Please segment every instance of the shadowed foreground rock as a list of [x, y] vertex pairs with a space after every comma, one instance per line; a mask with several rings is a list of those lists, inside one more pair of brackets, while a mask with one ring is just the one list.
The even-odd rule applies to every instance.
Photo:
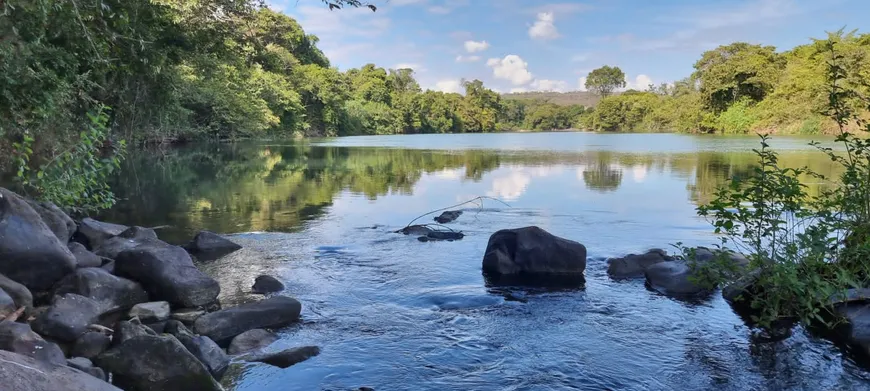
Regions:
[[[40, 361], [50, 363], [57, 365], [65, 365], [66, 361], [63, 353], [57, 345], [51, 342], [46, 341], [36, 333], [32, 331], [30, 325], [8, 321], [2, 321], [0, 324], [0, 349], [17, 353], [28, 356]], [[2, 385], [2, 379], [0, 379], [0, 385]]]
[[236, 307], [225, 309], [207, 314], [200, 317], [194, 322], [194, 331], [199, 334], [207, 336], [221, 344], [228, 343], [230, 339], [246, 331], [259, 328], [273, 328], [287, 325], [298, 320], [301, 309], [301, 304], [293, 298], [282, 296], [275, 296], [258, 302], [244, 304]]
[[12, 391], [121, 391], [120, 389], [91, 375], [64, 365], [47, 364], [26, 356], [10, 352], [0, 350], [0, 385], [0, 389]]
[[545, 284], [549, 281], [560, 283], [571, 281], [583, 281], [586, 262], [586, 248], [580, 243], [555, 236], [536, 226], [503, 230], [496, 232], [490, 237], [483, 260], [482, 270], [489, 278], [491, 282], [497, 283], [522, 284], [525, 279], [536, 284]]
[[0, 275], [0, 288], [13, 299], [16, 307], [26, 307], [28, 314], [33, 306], [33, 297], [29, 289], [23, 285], [16, 282], [1, 274]]
[[45, 336], [64, 342], [73, 342], [81, 335], [87, 331], [87, 326], [96, 322], [101, 310], [100, 304], [89, 298], [75, 294], [66, 294], [56, 297], [51, 307], [45, 312], [41, 314], [33, 321], [32, 325], [35, 331]]

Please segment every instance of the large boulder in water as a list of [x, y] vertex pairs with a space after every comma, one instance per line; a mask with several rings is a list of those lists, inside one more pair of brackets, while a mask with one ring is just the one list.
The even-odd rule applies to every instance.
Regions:
[[279, 292], [284, 290], [285, 288], [282, 282], [276, 278], [268, 275], [261, 275], [256, 277], [255, 281], [252, 287], [252, 293], [265, 294]]
[[228, 342], [232, 338], [249, 330], [260, 328], [273, 328], [287, 325], [298, 320], [301, 310], [301, 304], [293, 298], [282, 296], [275, 296], [258, 302], [243, 304], [237, 307], [225, 309], [207, 314], [200, 317], [194, 322], [194, 329], [196, 333], [207, 336], [220, 343]]
[[30, 205], [41, 217], [43, 221], [52, 231], [62, 243], [67, 243], [75, 232], [77, 228], [75, 223], [69, 216], [53, 203], [49, 202], [39, 202], [27, 199], [27, 201]]
[[0, 349], [25, 355], [43, 362], [52, 363], [58, 365], [64, 365], [66, 362], [63, 352], [58, 345], [44, 340], [41, 336], [34, 332], [28, 324], [20, 323], [9, 321], [2, 321], [0, 324]]
[[221, 387], [215, 380], [204, 365], [173, 336], [165, 334], [160, 336], [152, 335], [139, 335], [128, 339], [119, 345], [99, 355], [95, 361], [98, 366], [113, 374], [113, 383], [127, 391], [151, 391], [155, 390], [166, 391], [222, 391]]
[[509, 281], [513, 283], [528, 279], [543, 282], [549, 280], [556, 282], [582, 281], [586, 263], [586, 247], [577, 242], [555, 236], [538, 227], [533, 226], [524, 228], [499, 230], [490, 237], [483, 260], [483, 272], [492, 279]]
[[127, 226], [99, 221], [89, 218], [83, 218], [79, 224], [76, 233], [76, 240], [80, 241], [92, 250], [100, 246], [104, 240], [118, 235], [127, 229]]
[[241, 246], [213, 232], [204, 230], [199, 232], [190, 243], [186, 244], [184, 248], [199, 259], [204, 260], [212, 260], [217, 259], [243, 248]]
[[252, 353], [243, 357], [244, 360], [250, 362], [258, 362], [268, 364], [280, 368], [286, 368], [320, 354], [320, 349], [316, 346], [302, 346], [304, 347], [292, 348], [277, 352], [258, 352]]
[[94, 267], [78, 269], [73, 273], [62, 279], [56, 286], [54, 290], [54, 295], [61, 295], [72, 293], [90, 298], [99, 304], [99, 314], [128, 309], [137, 304], [148, 301], [148, 295], [139, 283], [113, 275], [103, 269]]
[[189, 254], [182, 247], [174, 246], [158, 240], [150, 240], [139, 245], [134, 248], [122, 251], [115, 260], [115, 273], [140, 282], [153, 300], [167, 301], [178, 307], [195, 307], [214, 303], [221, 289], [218, 282], [199, 270], [194, 264]]
[[866, 358], [870, 357], [870, 297], [863, 300], [850, 300], [835, 304], [836, 313], [846, 321], [835, 329], [836, 337], [847, 344], [858, 352], [862, 356]]
[[46, 225], [39, 214], [23, 199], [16, 194], [4, 188], [0, 188], [0, 272], [15, 281], [24, 285], [32, 291], [42, 291], [50, 289], [54, 283], [75, 269], [75, 258], [67, 248]]
[[23, 285], [16, 282], [1, 274], [0, 275], [0, 289], [13, 299], [16, 307], [25, 307], [29, 313], [33, 306], [33, 296], [29, 289]]
[[672, 261], [675, 259], [668, 255], [664, 250], [658, 249], [652, 249], [642, 254], [630, 254], [620, 258], [607, 259], [608, 267], [607, 273], [610, 277], [616, 279], [643, 278], [646, 269], [655, 264], [668, 261]]
[[64, 342], [73, 342], [86, 332], [89, 325], [95, 323], [101, 313], [102, 306], [97, 302], [87, 297], [75, 294], [68, 293], [60, 296], [56, 296], [50, 308], [35, 319], [32, 324], [34, 330], [43, 335]]
[[18, 391], [123, 391], [110, 384], [91, 375], [67, 366], [66, 364], [59, 365], [42, 362], [34, 358], [12, 352], [0, 350], [0, 386], [3, 390]]

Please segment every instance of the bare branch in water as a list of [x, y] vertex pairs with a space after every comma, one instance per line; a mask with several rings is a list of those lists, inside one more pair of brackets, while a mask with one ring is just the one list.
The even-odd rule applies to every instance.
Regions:
[[[508, 207], [512, 207], [510, 205], [496, 198], [491, 197], [487, 196], [479, 196], [472, 199], [458, 204], [435, 210], [429, 212], [419, 216], [415, 218], [407, 224], [405, 228], [409, 227], [416, 221], [426, 216], [436, 213], [444, 211], [461, 206], [471, 203], [475, 203], [480, 200], [480, 202], [477, 207], [482, 208], [483, 204], [483, 200], [488, 199], [496, 201], [503, 204]], [[424, 224], [424, 226], [433, 225], [443, 226], [439, 224]], [[452, 231], [452, 229], [448, 228]]]

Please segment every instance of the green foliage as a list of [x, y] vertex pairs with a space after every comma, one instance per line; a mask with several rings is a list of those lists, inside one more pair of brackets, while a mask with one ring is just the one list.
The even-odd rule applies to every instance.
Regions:
[[115, 198], [107, 182], [114, 171], [118, 169], [125, 155], [125, 141], [114, 142], [109, 139], [108, 118], [105, 108], [100, 108], [97, 112], [88, 114], [91, 124], [79, 134], [79, 139], [68, 149], [59, 153], [46, 162], [40, 165], [38, 169], [31, 169], [32, 147], [34, 140], [28, 133], [24, 134], [21, 142], [14, 143], [15, 158], [18, 168], [16, 177], [28, 193], [39, 200], [52, 202], [60, 207], [73, 212], [89, 212], [109, 208], [115, 203]]
[[585, 83], [585, 87], [589, 90], [593, 91], [603, 97], [608, 97], [616, 88], [624, 88], [626, 85], [624, 72], [618, 67], [611, 67], [606, 65], [590, 72], [587, 76]]
[[752, 102], [748, 99], [742, 99], [729, 106], [729, 108], [716, 117], [712, 126], [716, 130], [722, 133], [729, 134], [744, 134], [750, 132], [752, 125], [756, 123], [757, 119]]
[[783, 64], [774, 47], [755, 45], [740, 42], [722, 46], [713, 50], [705, 52], [702, 57], [694, 66], [696, 70], [696, 76], [700, 83], [700, 92], [707, 106], [716, 113], [726, 110], [728, 106], [744, 99], [748, 99], [755, 102], [760, 101], [772, 90], [777, 80]]

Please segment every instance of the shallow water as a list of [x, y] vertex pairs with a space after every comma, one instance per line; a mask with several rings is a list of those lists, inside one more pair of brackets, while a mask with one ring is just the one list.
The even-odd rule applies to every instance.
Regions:
[[[316, 344], [323, 349], [319, 356], [284, 370], [258, 365], [235, 365], [224, 379], [229, 390], [349, 390], [364, 386], [387, 390], [869, 390], [870, 375], [830, 343], [798, 330], [787, 340], [774, 343], [754, 342], [748, 329], [719, 295], [697, 303], [678, 302], [648, 290], [641, 281], [617, 282], [607, 278], [605, 258], [681, 242], [691, 245], [715, 243], [708, 224], [695, 214], [696, 203], [706, 201], [725, 178], [748, 172], [758, 138], [566, 133], [354, 137], [319, 141], [310, 144], [260, 143], [210, 145], [135, 154], [115, 187], [124, 201], [103, 217], [120, 222], [147, 226], [170, 225], [159, 232], [162, 238], [179, 244], [201, 228], [231, 234], [245, 249], [202, 267], [222, 283], [222, 302], [235, 303], [257, 299], [247, 292], [255, 276], [270, 273], [286, 282], [286, 293], [302, 301], [304, 322], [280, 331], [282, 339], [274, 348]], [[488, 288], [479, 270], [487, 239], [496, 229], [533, 225], [586, 244], [589, 254], [585, 288], [566, 290]], [[460, 207], [465, 212], [451, 227], [468, 235], [461, 241], [429, 243], [392, 233], [422, 213], [465, 201], [478, 196], [496, 197], [510, 206], [490, 200]], [[828, 175], [837, 173], [824, 157], [806, 145], [807, 139], [775, 138], [773, 143], [788, 166], [809, 166]], [[810, 183], [811, 191], [824, 184]]]

